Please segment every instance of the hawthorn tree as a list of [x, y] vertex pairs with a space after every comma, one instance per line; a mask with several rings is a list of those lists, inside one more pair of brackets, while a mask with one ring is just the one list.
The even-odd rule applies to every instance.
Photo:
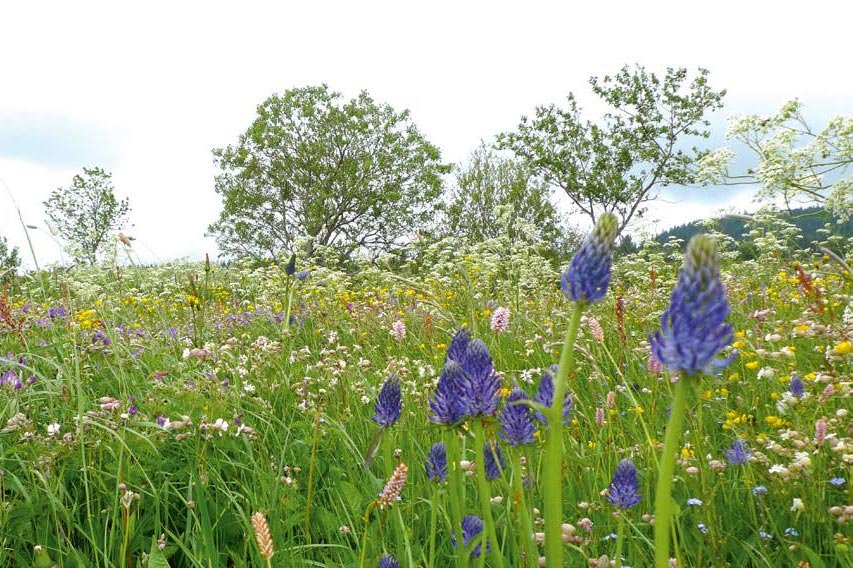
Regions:
[[663, 78], [648, 72], [641, 66], [624, 66], [615, 76], [593, 77], [589, 81], [593, 92], [610, 108], [597, 123], [582, 119], [580, 109], [573, 94], [568, 94], [566, 107], [554, 105], [537, 107], [533, 118], [523, 117], [516, 131], [502, 134], [498, 139], [499, 148], [511, 150], [547, 183], [564, 191], [577, 211], [594, 222], [601, 213], [609, 212], [617, 216], [620, 232], [637, 216], [643, 216], [646, 204], [658, 196], [661, 189], [669, 185], [689, 185], [696, 181], [696, 163], [706, 152], [683, 149], [687, 138], [705, 138], [709, 136], [707, 114], [721, 107], [725, 91], [714, 91], [708, 83], [708, 71], [700, 68], [691, 78], [685, 68], [668, 68]]
[[122, 228], [130, 209], [127, 197], [119, 201], [115, 196], [111, 174], [98, 167], [84, 169], [82, 175], [75, 175], [70, 186], [57, 188], [44, 203], [49, 226], [65, 241], [69, 253], [76, 261], [94, 265], [97, 261], [99, 251], [105, 243], [108, 235]]
[[441, 163], [440, 150], [425, 139], [405, 111], [397, 112], [389, 105], [375, 102], [365, 91], [349, 102], [325, 85], [292, 89], [269, 98], [258, 106], [256, 119], [235, 145], [214, 149], [215, 162], [221, 171], [216, 177], [215, 190], [224, 199], [220, 218], [208, 228], [225, 254], [279, 257], [293, 252], [300, 238], [307, 237], [309, 246], [333, 247], [344, 260], [357, 251], [380, 252], [410, 237], [435, 215], [432, 207], [440, 196], [442, 175], [450, 169]]

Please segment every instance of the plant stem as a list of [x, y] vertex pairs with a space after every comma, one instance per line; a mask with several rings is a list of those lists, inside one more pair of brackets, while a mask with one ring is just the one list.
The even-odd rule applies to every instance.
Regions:
[[447, 448], [451, 495], [449, 500], [451, 507], [452, 533], [456, 543], [457, 556], [459, 564], [462, 568], [467, 568], [469, 557], [462, 543], [461, 529], [462, 511], [465, 505], [463, 487], [464, 478], [459, 462], [462, 455], [461, 446], [458, 433], [454, 430], [450, 430], [446, 444]]
[[675, 468], [677, 448], [681, 437], [686, 409], [688, 393], [691, 387], [691, 377], [682, 377], [675, 385], [673, 402], [666, 432], [662, 457], [660, 463], [655, 499], [655, 520], [654, 524], [655, 550], [655, 568], [669, 568], [669, 539], [673, 513], [671, 496], [672, 480]]
[[485, 435], [485, 430], [482, 423], [478, 423], [474, 425], [475, 438], [475, 445], [476, 449], [479, 453], [476, 469], [476, 475], [478, 486], [478, 492], [485, 525], [485, 533], [487, 537], [483, 542], [481, 559], [486, 556], [486, 547], [490, 540], [492, 555], [495, 561], [495, 565], [501, 568], [504, 566], [502, 553], [498, 542], [493, 518], [491, 508], [491, 498], [489, 485], [486, 476], [483, 452], [486, 446]]
[[554, 378], [554, 397], [549, 414], [550, 431], [548, 435], [544, 471], [544, 497], [546, 558], [548, 567], [563, 568], [563, 546], [561, 530], [562, 520], [562, 409], [569, 369], [572, 365], [575, 339], [578, 331], [581, 315], [585, 306], [576, 302], [569, 324], [559, 363], [557, 374]]
[[306, 541], [310, 544], [311, 540], [310, 531], [310, 522], [311, 502], [313, 490], [313, 481], [315, 466], [315, 458], [319, 435], [320, 415], [320, 408], [318, 407], [316, 412], [315, 419], [311, 454], [309, 468], [309, 472], [307, 489], [306, 506], [304, 524], [304, 529], [306, 537]]
[[616, 553], [615, 556], [615, 568], [622, 568], [622, 549], [624, 538], [624, 521], [625, 511], [620, 511], [619, 513], [617, 535]]
[[532, 541], [532, 524], [525, 496], [523, 485], [520, 453], [517, 451], [513, 453], [513, 501], [516, 506], [519, 519], [520, 529], [519, 533], [520, 547], [526, 559], [525, 563], [530, 568], [536, 568], [538, 565], [538, 555]]
[[428, 568], [434, 568], [435, 562], [435, 544], [437, 528], [438, 510], [438, 493], [437, 484], [431, 481], [430, 483], [431, 487], [431, 517], [429, 543], [429, 549]]

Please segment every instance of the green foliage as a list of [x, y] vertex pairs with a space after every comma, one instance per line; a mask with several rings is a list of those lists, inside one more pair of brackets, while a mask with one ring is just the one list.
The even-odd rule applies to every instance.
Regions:
[[701, 68], [690, 81], [686, 69], [668, 69], [662, 79], [640, 66], [633, 68], [625, 66], [616, 75], [590, 79], [592, 90], [610, 109], [599, 123], [583, 120], [574, 95], [569, 93], [565, 109], [554, 105], [536, 107], [534, 118], [523, 117], [516, 131], [502, 134], [498, 139], [500, 147], [511, 150], [548, 184], [562, 189], [571, 200], [576, 210], [594, 221], [600, 213], [610, 212], [618, 216], [620, 232], [636, 215], [641, 217], [645, 210], [644, 204], [656, 198], [661, 188], [672, 184], [683, 185], [695, 182], [695, 162], [705, 154], [696, 150], [686, 152], [680, 148], [688, 137], [708, 138], [706, 114], [720, 108], [725, 91], [714, 91], [708, 84], [708, 72]]
[[431, 207], [440, 195], [441, 175], [449, 170], [440, 161], [440, 150], [425, 139], [410, 118], [408, 111], [398, 112], [386, 104], [376, 103], [365, 91], [348, 102], [325, 86], [292, 89], [267, 99], [257, 109], [259, 115], [235, 145], [213, 150], [220, 172], [216, 178], [216, 192], [224, 198], [220, 219], [209, 227], [225, 254], [276, 257], [283, 251], [293, 252], [301, 238], [307, 238], [309, 254], [315, 246], [334, 247], [343, 259], [360, 250], [375, 253], [411, 237], [435, 214]]
[[564, 224], [550, 198], [552, 191], [547, 185], [534, 177], [530, 169], [519, 161], [498, 156], [494, 150], [482, 143], [471, 155], [468, 164], [455, 167], [455, 185], [449, 193], [449, 201], [446, 206], [444, 224], [441, 230], [443, 234], [463, 237], [472, 242], [494, 239], [507, 234], [511, 241], [522, 239], [541, 244], [555, 252], [566, 250], [573, 234]]
[[704, 156], [700, 162], [702, 180], [709, 183], [724, 183], [729, 185], [752, 184], [760, 185], [757, 198], [765, 202], [774, 203], [781, 200], [787, 209], [804, 204], [817, 204], [825, 208], [834, 216], [847, 220], [853, 215], [853, 178], [848, 174], [853, 162], [853, 116], [834, 116], [821, 131], [817, 131], [808, 124], [802, 113], [803, 105], [796, 99], [785, 104], [778, 113], [769, 116], [749, 115], [736, 116], [732, 119], [727, 137], [732, 141], [742, 144], [753, 154], [756, 161], [755, 166], [742, 173], [730, 171], [730, 163], [735, 154], [730, 148], [723, 148]]
[[98, 253], [102, 251], [109, 234], [120, 229], [124, 225], [129, 209], [129, 203], [127, 198], [120, 200], [116, 199], [110, 173], [97, 168], [84, 168], [82, 175], [75, 175], [70, 186], [57, 188], [44, 203], [49, 226], [65, 241], [69, 253], [76, 261], [94, 265], [98, 259]]
[[21, 264], [21, 260], [19, 255], [19, 251], [17, 247], [10, 248], [6, 237], [0, 237], [0, 284], [5, 284], [12, 280], [15, 276]]

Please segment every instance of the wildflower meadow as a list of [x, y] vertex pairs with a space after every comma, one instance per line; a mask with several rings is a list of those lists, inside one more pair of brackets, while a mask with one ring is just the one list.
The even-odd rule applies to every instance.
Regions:
[[451, 237], [343, 271], [299, 255], [286, 263], [174, 264], [33, 271], [4, 287], [0, 302], [0, 566], [354, 566], [358, 567], [535, 566], [849, 566], [853, 560], [853, 431], [850, 370], [853, 359], [853, 286], [847, 259], [831, 251], [838, 241], [802, 246], [798, 240], [754, 231], [755, 259], [743, 260], [719, 237], [700, 235], [689, 241], [648, 242], [631, 254], [615, 254], [616, 219], [605, 214], [569, 261], [561, 263], [506, 235], [471, 245]]

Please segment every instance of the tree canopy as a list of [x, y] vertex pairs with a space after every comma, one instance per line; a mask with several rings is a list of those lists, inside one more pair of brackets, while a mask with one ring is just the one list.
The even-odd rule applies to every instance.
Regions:
[[624, 66], [616, 75], [590, 78], [591, 89], [611, 109], [597, 122], [584, 120], [574, 95], [570, 93], [564, 108], [553, 105], [537, 107], [533, 118], [523, 117], [516, 131], [499, 135], [499, 147], [511, 150], [547, 183], [564, 190], [577, 211], [594, 221], [602, 213], [609, 212], [618, 216], [620, 232], [637, 216], [643, 216], [646, 203], [656, 198], [662, 188], [672, 184], [691, 184], [695, 181], [696, 162], [704, 153], [697, 150], [687, 151], [682, 148], [685, 138], [709, 136], [706, 114], [721, 107], [725, 91], [715, 91], [708, 85], [708, 71], [701, 69], [690, 78], [686, 69], [668, 69], [662, 78], [639, 67]]
[[434, 216], [433, 206], [441, 193], [441, 176], [450, 169], [441, 163], [440, 151], [421, 134], [406, 111], [398, 112], [388, 105], [375, 102], [366, 91], [349, 101], [324, 85], [289, 90], [271, 97], [258, 106], [256, 119], [235, 145], [213, 150], [219, 170], [214, 189], [224, 200], [219, 220], [209, 227], [225, 254], [277, 257], [295, 250], [300, 240], [307, 237], [308, 247], [322, 246], [335, 248], [344, 259], [357, 251], [380, 252], [414, 235], [418, 229]]

